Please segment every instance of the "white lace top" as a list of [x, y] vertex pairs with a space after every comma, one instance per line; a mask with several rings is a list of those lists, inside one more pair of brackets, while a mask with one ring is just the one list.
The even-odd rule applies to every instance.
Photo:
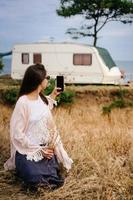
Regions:
[[42, 102], [42, 101], [39, 96], [39, 99], [35, 101], [29, 101], [29, 105], [31, 112], [29, 117], [29, 121], [27, 129], [27, 135], [30, 140], [35, 144], [43, 144], [48, 143], [50, 135], [49, 137], [49, 133], [48, 128], [47, 126], [49, 118], [51, 114], [48, 106]]
[[[30, 108], [30, 112], [29, 121], [27, 129], [26, 134], [28, 138], [31, 142], [33, 144], [43, 146], [48, 146], [49, 143], [51, 139], [50, 134], [48, 128], [48, 121], [50, 117], [51, 119], [51, 113], [48, 106], [42, 101], [40, 97], [39, 96], [38, 100], [28, 100], [29, 108]], [[40, 150], [35, 153], [36, 154], [28, 155], [27, 154], [27, 159], [32, 160], [38, 161], [42, 159], [43, 157]]]
[[70, 169], [73, 162], [64, 149], [63, 145], [61, 141], [60, 136], [57, 130], [53, 120], [51, 110], [55, 101], [48, 96], [47, 97], [49, 104], [50, 105], [46, 105], [39, 96], [37, 100], [29, 100], [27, 96], [23, 94], [23, 96], [19, 98], [17, 102], [11, 118], [10, 127], [11, 149], [11, 156], [4, 165], [5, 169], [7, 170], [14, 169], [15, 167], [15, 155], [16, 151], [20, 152], [22, 154], [26, 154], [27, 159], [29, 160], [33, 160], [37, 162], [42, 159], [43, 159], [42, 150], [49, 145], [50, 142], [54, 143], [55, 154], [56, 154], [58, 161], [63, 163], [64, 167], [68, 170]]

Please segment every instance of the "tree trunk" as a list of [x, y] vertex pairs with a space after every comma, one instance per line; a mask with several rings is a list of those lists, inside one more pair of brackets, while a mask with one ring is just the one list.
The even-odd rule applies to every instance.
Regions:
[[97, 40], [97, 36], [95, 34], [94, 36], [93, 39], [94, 37], [93, 46], [97, 47], [96, 46]]
[[96, 46], [97, 40], [97, 31], [96, 27], [97, 29], [98, 19], [95, 19], [94, 30], [94, 32], [93, 39], [94, 37], [93, 46]]

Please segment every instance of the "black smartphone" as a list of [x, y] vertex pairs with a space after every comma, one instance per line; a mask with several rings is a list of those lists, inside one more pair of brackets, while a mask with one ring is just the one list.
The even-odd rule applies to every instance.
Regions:
[[59, 91], [63, 92], [64, 90], [64, 76], [57, 76], [56, 79], [56, 86], [57, 88], [61, 88], [62, 89], [57, 89], [57, 91]]

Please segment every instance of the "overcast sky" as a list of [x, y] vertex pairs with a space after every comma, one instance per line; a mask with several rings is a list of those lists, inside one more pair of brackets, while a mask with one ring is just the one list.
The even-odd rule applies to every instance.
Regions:
[[[56, 10], [59, 6], [60, 0], [0, 0], [0, 52], [10, 51], [16, 43], [24, 43], [35, 42], [45, 40], [50, 40], [50, 38], [54, 38], [54, 42], [70, 41], [70, 36], [65, 34], [67, 28], [74, 27], [78, 24], [82, 24], [83, 20], [79, 16], [71, 18], [64, 18], [56, 15]], [[116, 23], [108, 23], [100, 33], [99, 35], [98, 46], [104, 47], [108, 49], [115, 61], [116, 60], [133, 60], [133, 25], [124, 25], [118, 22]], [[72, 41], [82, 43], [92, 44], [92, 40], [88, 38], [82, 38], [77, 40]]]

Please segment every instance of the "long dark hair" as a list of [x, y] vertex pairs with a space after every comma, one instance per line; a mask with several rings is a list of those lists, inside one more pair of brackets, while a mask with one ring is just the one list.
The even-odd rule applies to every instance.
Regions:
[[[18, 96], [18, 98], [31, 92], [32, 92], [38, 88], [38, 87], [45, 78], [46, 76], [46, 70], [44, 66], [45, 65], [39, 64], [34, 64], [36, 65], [32, 65], [27, 68], [24, 75], [20, 89]], [[43, 101], [47, 104], [48, 104], [48, 100], [47, 99], [43, 94], [42, 92], [39, 94]]]

